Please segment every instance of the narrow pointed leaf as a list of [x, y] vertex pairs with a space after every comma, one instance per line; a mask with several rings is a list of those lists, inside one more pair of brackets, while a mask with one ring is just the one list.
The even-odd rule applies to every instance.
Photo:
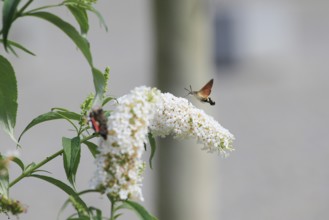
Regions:
[[117, 214], [114, 216], [114, 220], [118, 219], [118, 218], [124, 214], [120, 213], [118, 214]]
[[19, 137], [18, 141], [20, 141], [20, 140], [24, 133], [36, 125], [47, 121], [61, 119], [69, 119], [79, 121], [81, 116], [79, 114], [72, 112], [56, 111], [53, 111], [40, 115], [31, 121], [23, 131]]
[[124, 207], [128, 209], [133, 210], [141, 220], [157, 220], [157, 218], [150, 214], [144, 207], [137, 203], [129, 200], [125, 200], [127, 201], [122, 201]]
[[69, 218], [66, 220], [92, 220], [87, 216], [78, 216], [80, 217]]
[[[61, 219], [60, 216], [66, 208], [70, 202], [70, 199], [67, 199], [62, 206], [59, 211], [57, 217], [57, 219]], [[99, 191], [97, 190], [86, 190], [82, 191], [78, 193], [76, 193], [80, 196], [84, 194], [91, 193], [99, 193]]]
[[66, 184], [61, 181], [51, 177], [43, 175], [38, 175], [34, 174], [30, 176], [33, 177], [35, 177], [41, 179], [50, 183], [56, 186], [61, 189], [74, 199], [76, 203], [78, 203], [80, 210], [77, 210], [80, 212], [84, 214], [85, 215], [89, 215], [88, 208], [86, 204], [72, 188]]
[[25, 171], [26, 173], [32, 170], [33, 170], [36, 165], [34, 162], [33, 162], [29, 164], [25, 167]]
[[93, 67], [92, 60], [92, 56], [90, 50], [88, 41], [83, 37], [82, 37], [76, 29], [70, 24], [63, 20], [59, 17], [51, 13], [45, 12], [33, 12], [35, 13], [30, 13], [26, 15], [38, 17], [48, 21], [49, 22], [53, 24], [63, 31], [76, 45], [81, 51], [87, 60], [90, 66]]
[[7, 46], [12, 53], [17, 57], [18, 57], [18, 55], [14, 49], [9, 43], [8, 45], [8, 39], [7, 41]]
[[89, 209], [92, 214], [92, 220], [101, 220], [103, 219], [102, 215], [102, 211], [99, 209], [94, 207], [90, 207]]
[[114, 101], [118, 102], [116, 98], [112, 97], [106, 97], [103, 101], [102, 106], [104, 106], [109, 102], [113, 100], [116, 100]]
[[25, 168], [24, 166], [24, 163], [17, 157], [15, 157], [11, 160], [14, 162], [22, 169], [23, 172]]
[[[7, 40], [8, 47], [9, 46], [11, 47], [9, 48], [14, 47], [15, 47], [31, 55], [35, 56], [35, 54], [21, 45], [21, 44], [18, 43], [13, 41]], [[0, 39], [0, 42], [4, 42], [5, 41]], [[15, 54], [14, 50], [13, 52], [17, 57], [17, 54]]]
[[100, 25], [104, 27], [107, 32], [108, 30], [108, 28], [104, 19], [100, 12], [96, 10], [96, 9], [91, 6], [88, 8], [86, 9], [90, 11], [93, 13], [98, 17], [100, 24]]
[[74, 16], [80, 27], [81, 34], [85, 34], [87, 33], [89, 29], [88, 16], [86, 10], [84, 8], [77, 6], [76, 7], [69, 5], [67, 5], [67, 7], [72, 14]]
[[97, 145], [91, 142], [87, 141], [83, 142], [88, 148], [91, 153], [93, 155], [94, 159], [98, 153], [99, 155], [98, 147]]
[[36, 170], [34, 170], [30, 173], [33, 174], [34, 174], [42, 172], [45, 173], [50, 174], [52, 173], [46, 170], [38, 169]]
[[104, 27], [107, 32], [108, 30], [108, 28], [104, 19], [102, 15], [90, 4], [86, 3], [84, 3], [81, 1], [77, 3], [77, 1], [75, 0], [65, 0], [64, 3], [65, 5], [69, 5], [75, 7], [80, 7], [85, 9], [93, 13], [98, 17], [100, 24], [100, 25]]
[[2, 14], [2, 23], [3, 41], [5, 49], [7, 48], [7, 41], [10, 28], [14, 20], [16, 11], [17, 11], [17, 7], [20, 1], [21, 0], [5, 0], [3, 1]]
[[77, 170], [79, 165], [81, 153], [80, 142], [80, 138], [78, 137], [71, 139], [64, 137], [62, 138], [62, 142], [64, 153], [63, 159], [64, 161], [64, 166], [66, 174], [67, 177], [70, 183], [74, 186], [75, 184], [75, 179]]
[[94, 101], [94, 105], [99, 106], [102, 104], [105, 90], [106, 82], [106, 80], [102, 72], [99, 70], [95, 68], [92, 69], [94, 85], [95, 89], [96, 92]]
[[5, 132], [7, 132], [14, 141], [17, 142], [14, 136], [14, 129], [16, 121], [17, 107], [18, 107], [17, 100], [17, 83], [14, 70], [11, 65], [7, 59], [0, 55], [0, 125]]

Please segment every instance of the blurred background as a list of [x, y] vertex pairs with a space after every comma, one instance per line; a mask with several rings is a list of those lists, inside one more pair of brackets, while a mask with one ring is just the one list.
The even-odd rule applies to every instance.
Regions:
[[[150, 1], [142, 0], [99, 0], [95, 7], [102, 13], [109, 28], [107, 32], [101, 28], [97, 19], [91, 14], [92, 28], [88, 35], [91, 44], [95, 65], [100, 69], [110, 66], [111, 70], [109, 90], [110, 95], [118, 97], [141, 85], [158, 86], [163, 92], [170, 92], [177, 96], [187, 95], [183, 88], [191, 84], [195, 90], [200, 88], [212, 77], [215, 81], [211, 97], [217, 104], [213, 107], [190, 100], [215, 118], [235, 135], [235, 151], [226, 159], [201, 151], [201, 145], [194, 145], [194, 140], [183, 141], [173, 140], [159, 141], [160, 148], [156, 155], [154, 170], [146, 169], [143, 190], [145, 199], [143, 205], [162, 220], [209, 219], [237, 220], [241, 219], [320, 220], [329, 218], [329, 172], [327, 168], [329, 153], [328, 135], [329, 111], [328, 95], [329, 71], [329, 1], [271, 1], [251, 0], [247, 1], [215, 0]], [[28, 17], [15, 22], [9, 37], [36, 53], [37, 57], [21, 53], [19, 58], [9, 56], [16, 72], [19, 92], [19, 106], [16, 130], [17, 137], [32, 119], [54, 107], [62, 107], [77, 111], [81, 102], [93, 89], [92, 77], [87, 63], [72, 42], [52, 25], [38, 19]], [[27, 178], [12, 187], [11, 196], [28, 205], [28, 212], [19, 219], [55, 219], [60, 208], [67, 196], [55, 187], [37, 179]], [[37, 162], [61, 148], [61, 137], [74, 135], [65, 122], [49, 122], [31, 129], [22, 139], [21, 159], [25, 162]], [[92, 158], [84, 148], [78, 174], [78, 189], [86, 189], [95, 169]], [[45, 166], [55, 177], [65, 179], [65, 174], [59, 158]], [[92, 195], [87, 198], [95, 207], [102, 207], [105, 213], [109, 213], [108, 203], [105, 198]], [[15, 147], [11, 140], [0, 131], [1, 152]], [[74, 21], [66, 9], [58, 9], [63, 20]], [[51, 1], [36, 1], [31, 8], [40, 4], [55, 3]], [[138, 219], [134, 215], [128, 214], [121, 219]], [[12, 165], [13, 178], [20, 171]], [[203, 218], [194, 214], [199, 208]], [[186, 214], [174, 214], [177, 208]], [[0, 219], [8, 219], [3, 214]]]

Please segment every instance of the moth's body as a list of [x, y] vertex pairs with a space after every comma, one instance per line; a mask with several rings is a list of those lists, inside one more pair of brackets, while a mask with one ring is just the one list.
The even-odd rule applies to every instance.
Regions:
[[104, 111], [101, 109], [95, 109], [91, 111], [89, 115], [90, 121], [92, 126], [95, 131], [95, 133], [97, 133], [103, 137], [106, 141], [108, 133], [107, 120], [106, 116], [104, 115]]
[[211, 98], [209, 96], [205, 98], [206, 97], [203, 97], [201, 92], [199, 91], [193, 91], [192, 94], [193, 96], [202, 102], [206, 102], [210, 104], [211, 105], [215, 105], [215, 101], [214, 103]]
[[213, 79], [211, 79], [205, 86], [198, 91], [192, 91], [192, 87], [190, 85], [190, 90], [189, 90], [185, 88], [185, 90], [187, 90], [189, 92], [188, 95], [192, 95], [200, 101], [202, 102], [206, 102], [210, 104], [211, 105], [215, 105], [215, 102], [208, 96], [210, 95], [213, 84]]

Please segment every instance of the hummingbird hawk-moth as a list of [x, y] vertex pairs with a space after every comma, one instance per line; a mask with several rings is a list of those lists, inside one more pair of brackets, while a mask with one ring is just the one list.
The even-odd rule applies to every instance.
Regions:
[[187, 96], [188, 95], [192, 95], [202, 102], [206, 102], [210, 104], [211, 105], [215, 105], [215, 102], [208, 96], [210, 95], [213, 84], [213, 79], [212, 79], [198, 91], [193, 91], [191, 85], [190, 86], [190, 90], [189, 90], [185, 88], [188, 92]]

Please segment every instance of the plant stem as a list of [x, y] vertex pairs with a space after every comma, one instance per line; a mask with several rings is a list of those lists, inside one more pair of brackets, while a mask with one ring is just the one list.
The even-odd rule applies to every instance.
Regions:
[[[9, 184], [9, 187], [11, 187], [21, 180], [22, 179], [29, 176], [31, 173], [50, 161], [63, 153], [63, 149], [62, 149], [52, 155], [48, 157], [47, 157], [35, 166], [33, 168], [26, 170], [19, 176]], [[88, 136], [82, 139], [81, 142], [82, 143], [91, 139], [97, 135], [94, 134], [89, 136]]]
[[50, 161], [63, 153], [63, 149], [61, 150], [60, 150], [52, 155], [48, 157], [39, 163], [31, 169], [29, 169], [25, 171], [18, 177], [9, 184], [9, 187], [11, 187], [21, 180], [22, 179], [30, 175], [33, 171], [37, 170], [37, 169]]
[[93, 134], [91, 135], [86, 137], [81, 140], [80, 142], [83, 143], [93, 138], [99, 136], [97, 134]]
[[34, 0], [30, 0], [18, 11], [15, 19], [21, 15], [24, 11], [33, 1]]
[[111, 215], [110, 220], [116, 220], [114, 219], [115, 211], [114, 209], [115, 205], [115, 200], [114, 202], [111, 198]]
[[57, 7], [64, 5], [63, 3], [59, 3], [61, 4], [49, 5], [40, 7], [29, 11], [25, 13], [27, 15], [41, 10], [50, 8]]

